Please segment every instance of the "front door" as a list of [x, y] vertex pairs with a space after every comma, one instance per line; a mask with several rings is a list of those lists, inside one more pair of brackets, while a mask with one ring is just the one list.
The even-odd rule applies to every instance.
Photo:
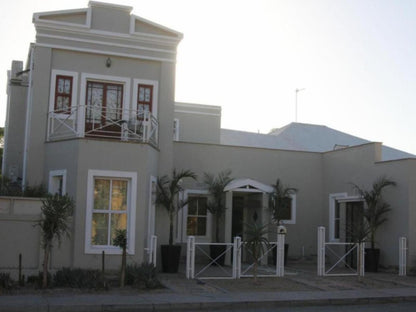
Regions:
[[[345, 225], [345, 231], [346, 242], [352, 242], [356, 243], [362, 235], [363, 229], [363, 215], [364, 203], [360, 201], [361, 202], [346, 202], [346, 211], [345, 218], [346, 216]], [[352, 268], [356, 268], [357, 263], [357, 250], [355, 250], [348, 255], [346, 260], [348, 265], [352, 267]], [[346, 253], [351, 247], [346, 246]]]
[[98, 82], [94, 81], [88, 81], [87, 85], [85, 129], [86, 136], [96, 136], [109, 137], [120, 136], [122, 116], [123, 90], [123, 84]]

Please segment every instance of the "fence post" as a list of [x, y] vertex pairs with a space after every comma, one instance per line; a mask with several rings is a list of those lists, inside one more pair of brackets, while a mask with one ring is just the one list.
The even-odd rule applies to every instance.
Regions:
[[324, 276], [325, 272], [325, 227], [321, 226], [322, 227], [318, 227], [318, 235], [317, 240], [318, 238], [317, 251], [317, 275], [320, 276]]
[[399, 240], [399, 276], [406, 276], [407, 274], [407, 241], [406, 237], [400, 237]]
[[357, 247], [358, 249], [359, 255], [359, 259], [361, 259], [361, 261], [359, 263], [358, 272], [359, 276], [365, 276], [365, 243], [363, 242], [361, 243], [359, 243]]
[[232, 269], [234, 279], [238, 279], [240, 278], [241, 270], [241, 238], [237, 236], [234, 238], [233, 253], [233, 271]]
[[285, 238], [285, 234], [277, 234], [277, 248], [276, 253], [277, 251], [276, 260], [276, 275], [279, 277], [283, 277], [284, 275], [284, 252]]
[[149, 257], [151, 257], [151, 259], [150, 263], [154, 263], [153, 264], [156, 268], [157, 260], [157, 236], [153, 235], [151, 237], [151, 251]]
[[187, 248], [186, 267], [186, 278], [189, 279], [194, 279], [194, 275], [195, 255], [195, 237], [193, 236], [189, 236], [188, 239], [187, 244]]

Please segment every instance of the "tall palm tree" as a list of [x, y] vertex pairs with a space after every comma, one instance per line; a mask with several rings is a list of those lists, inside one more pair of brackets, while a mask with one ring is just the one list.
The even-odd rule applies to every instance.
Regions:
[[207, 208], [210, 213], [214, 215], [215, 219], [215, 242], [219, 242], [219, 224], [220, 220], [224, 213], [226, 208], [225, 203], [224, 188], [234, 179], [230, 176], [232, 171], [228, 169], [221, 171], [217, 176], [211, 175], [213, 174], [204, 173], [204, 183], [208, 186], [208, 190], [211, 196], [207, 204]]
[[387, 187], [392, 186], [396, 186], [396, 182], [389, 179], [384, 176], [381, 176], [373, 183], [372, 188], [368, 190], [361, 188], [355, 184], [353, 184], [354, 187], [365, 202], [367, 207], [364, 211], [364, 217], [366, 222], [369, 229], [370, 239], [371, 245], [371, 249], [375, 249], [375, 237], [377, 229], [384, 223], [387, 221], [386, 213], [391, 210], [390, 205], [383, 200], [382, 195], [383, 190]]
[[172, 177], [165, 175], [157, 179], [157, 190], [156, 203], [161, 206], [165, 207], [169, 215], [169, 245], [172, 246], [173, 244], [173, 231], [174, 219], [177, 212], [180, 208], [181, 209], [187, 202], [179, 199], [179, 193], [184, 190], [181, 186], [183, 179], [187, 178], [196, 179], [196, 174], [189, 170], [185, 170], [177, 171], [174, 168], [173, 172]]
[[53, 244], [54, 239], [58, 239], [58, 244], [59, 246], [64, 235], [70, 236], [70, 231], [69, 218], [73, 214], [74, 204], [73, 200], [67, 195], [62, 196], [58, 194], [53, 195], [49, 194], [42, 201], [42, 206], [41, 208], [42, 214], [41, 218], [35, 225], [40, 227], [41, 231], [42, 247], [44, 251], [43, 274], [42, 287], [47, 288], [47, 281], [49, 257]]
[[291, 202], [292, 200], [290, 195], [297, 192], [296, 188], [284, 186], [278, 178], [273, 186], [273, 191], [270, 195], [269, 207], [270, 207], [272, 214], [273, 221], [277, 224], [289, 213], [291, 208]]

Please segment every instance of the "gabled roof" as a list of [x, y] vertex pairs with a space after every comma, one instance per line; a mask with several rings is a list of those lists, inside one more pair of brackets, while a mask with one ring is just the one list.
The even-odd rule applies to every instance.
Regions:
[[246, 178], [242, 179], [236, 179], [230, 182], [224, 189], [224, 191], [231, 191], [235, 190], [251, 192], [262, 192], [269, 193], [273, 191], [273, 187], [270, 186], [249, 178]]
[[[221, 144], [227, 145], [242, 146], [265, 148], [301, 151], [314, 152], [325, 152], [347, 147], [370, 143], [370, 141], [333, 129], [326, 126], [300, 123], [291, 123], [281, 128], [272, 130], [269, 134], [262, 134], [240, 131], [224, 129], [221, 130]], [[404, 152], [387, 146], [382, 146], [382, 160], [393, 160], [407, 158], [416, 158], [416, 155]]]

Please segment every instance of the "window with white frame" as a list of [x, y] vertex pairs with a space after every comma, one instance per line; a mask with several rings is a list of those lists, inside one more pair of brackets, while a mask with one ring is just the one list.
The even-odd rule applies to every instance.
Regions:
[[49, 111], [57, 114], [70, 115], [72, 112], [72, 108], [76, 107], [78, 73], [76, 72], [60, 70], [52, 70], [50, 90], [50, 94]]
[[340, 239], [341, 231], [340, 226], [341, 228], [341, 209], [340, 200], [342, 200], [346, 198], [347, 197], [347, 193], [334, 193], [329, 195], [329, 240], [332, 241], [339, 241]]
[[120, 253], [120, 248], [113, 245], [117, 229], [127, 229], [127, 250], [130, 254], [134, 253], [134, 234], [135, 226], [134, 222], [136, 189], [137, 183], [137, 174], [133, 172], [106, 171], [90, 170], [88, 174], [87, 209], [86, 248], [86, 253], [99, 253], [105, 250], [106, 252], [115, 254]]
[[188, 195], [188, 205], [186, 225], [186, 230], [187, 236], [207, 236], [207, 218], [208, 214], [207, 205], [207, 196], [201, 195]]
[[280, 211], [279, 210], [280, 220], [283, 224], [295, 224], [296, 222], [296, 194], [293, 193], [289, 195], [290, 197], [290, 205]]
[[49, 177], [48, 192], [52, 194], [66, 195], [66, 171], [65, 169], [63, 170], [53, 170], [49, 172]]
[[158, 82], [153, 80], [134, 79], [133, 90], [133, 110], [135, 110], [137, 115], [137, 119], [141, 119], [145, 117], [144, 115], [149, 111], [153, 116], [157, 116], [158, 102]]

